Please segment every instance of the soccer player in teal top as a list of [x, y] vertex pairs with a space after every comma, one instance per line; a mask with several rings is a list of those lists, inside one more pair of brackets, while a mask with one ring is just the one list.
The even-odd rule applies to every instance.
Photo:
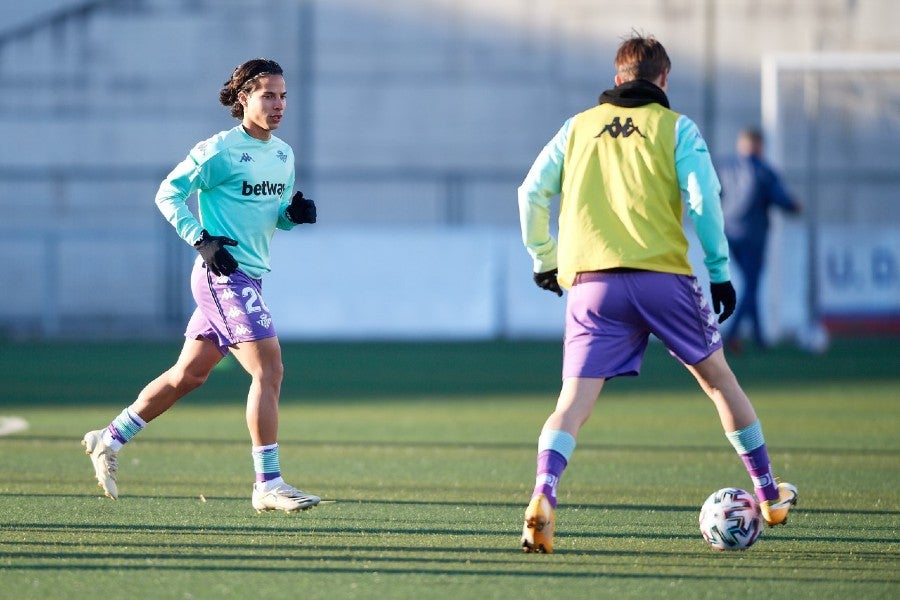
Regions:
[[[314, 507], [321, 499], [288, 485], [281, 477], [278, 442], [278, 404], [283, 373], [281, 350], [271, 314], [262, 296], [261, 278], [269, 269], [269, 244], [276, 229], [289, 230], [299, 223], [316, 223], [316, 205], [299, 191], [291, 197], [295, 176], [292, 147], [271, 134], [281, 123], [286, 105], [286, 87], [282, 69], [274, 60], [254, 59], [237, 66], [220, 91], [220, 101], [241, 124], [197, 144], [160, 185], [155, 204], [184, 241], [194, 246], [199, 254], [192, 270], [191, 285], [197, 307], [186, 328], [184, 346], [175, 364], [149, 384], [105, 429], [88, 432], [81, 441], [93, 464], [98, 483], [108, 497], [117, 499], [117, 454], [130, 439], [189, 392], [203, 384], [215, 366], [231, 351], [252, 379], [247, 401], [246, 418], [252, 444], [252, 458], [257, 477], [252, 490], [252, 506], [259, 512], [277, 509], [289, 512]], [[197, 192], [199, 216], [195, 216], [185, 204], [189, 196]]]

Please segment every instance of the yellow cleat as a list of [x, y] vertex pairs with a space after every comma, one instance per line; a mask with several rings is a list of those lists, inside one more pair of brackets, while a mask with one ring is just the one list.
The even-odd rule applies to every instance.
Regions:
[[553, 553], [553, 539], [555, 526], [554, 511], [547, 498], [543, 493], [533, 497], [526, 510], [522, 536], [522, 548], [525, 553]]
[[796, 487], [789, 483], [778, 483], [779, 498], [775, 500], [762, 501], [759, 506], [764, 519], [769, 526], [775, 526], [787, 523], [789, 509], [797, 503], [798, 497], [798, 492]]

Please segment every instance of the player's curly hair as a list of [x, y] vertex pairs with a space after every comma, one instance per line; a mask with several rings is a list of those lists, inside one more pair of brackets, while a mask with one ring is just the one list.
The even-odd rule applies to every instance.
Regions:
[[219, 99], [222, 105], [229, 107], [231, 115], [238, 119], [243, 119], [244, 109], [238, 98], [238, 94], [242, 91], [249, 94], [254, 91], [258, 82], [258, 78], [264, 75], [283, 75], [283, 71], [280, 65], [272, 59], [256, 58], [247, 61], [237, 66], [229, 78], [224, 83], [219, 93]]
[[671, 62], [663, 45], [653, 35], [645, 36], [634, 30], [631, 35], [621, 43], [616, 54], [614, 64], [618, 74], [624, 83], [638, 79], [653, 81], [662, 74], [671, 70]]

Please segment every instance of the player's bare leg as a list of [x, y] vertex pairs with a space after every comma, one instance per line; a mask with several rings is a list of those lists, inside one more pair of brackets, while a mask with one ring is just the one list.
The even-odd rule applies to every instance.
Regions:
[[148, 384], [140, 393], [137, 400], [112, 422], [107, 429], [91, 431], [85, 434], [81, 443], [91, 460], [99, 486], [107, 497], [118, 499], [117, 485], [118, 453], [122, 446], [147, 423], [167, 410], [186, 394], [203, 384], [214, 366], [221, 360], [222, 355], [211, 342], [204, 340], [186, 340], [176, 364]]
[[562, 473], [574, 448], [574, 443], [580, 429], [591, 415], [605, 380], [601, 378], [578, 378], [572, 377], [564, 380], [555, 410], [545, 422], [540, 439], [536, 483], [530, 503], [526, 509], [521, 541], [523, 552], [552, 553], [555, 531], [556, 488]]
[[251, 384], [247, 399], [246, 420], [254, 450], [254, 460], [257, 471], [257, 483], [253, 486], [252, 503], [256, 511], [281, 510], [289, 512], [310, 508], [321, 502], [319, 497], [299, 490], [285, 483], [281, 477], [278, 455], [278, 410], [283, 372], [281, 349], [277, 336], [260, 340], [240, 343], [233, 347], [232, 351], [238, 361], [251, 377]]
[[251, 377], [251, 385], [247, 396], [246, 419], [252, 443], [257, 447], [277, 442], [278, 426], [278, 406], [283, 375], [283, 365], [280, 345], [277, 336], [260, 340], [240, 343], [232, 348], [232, 353], [241, 365]]
[[723, 351], [719, 349], [711, 355], [695, 365], [688, 365], [687, 368], [695, 377], [703, 390], [713, 402], [717, 410], [724, 431], [734, 431], [750, 425], [757, 420], [757, 415], [749, 399], [739, 384], [733, 372], [727, 362]]
[[186, 339], [180, 355], [173, 366], [145, 386], [131, 407], [144, 421], [148, 423], [172, 407], [176, 402], [189, 393], [204, 384], [212, 370], [224, 358], [215, 345], [207, 339]]
[[543, 430], [558, 430], [565, 431], [576, 438], [580, 429], [590, 416], [605, 382], [604, 378], [592, 378], [568, 377], [563, 382], [560, 394], [554, 412], [549, 416], [544, 425]]
[[740, 386], [734, 374], [727, 363], [723, 350], [719, 349], [706, 359], [695, 365], [687, 367], [716, 406], [724, 431], [743, 460], [754, 483], [755, 490], [760, 502], [760, 508], [767, 523], [771, 526], [783, 524], [787, 521], [789, 509], [797, 503], [798, 495], [797, 488], [790, 483], [777, 483], [772, 475], [767, 452], [758, 418], [749, 399]]

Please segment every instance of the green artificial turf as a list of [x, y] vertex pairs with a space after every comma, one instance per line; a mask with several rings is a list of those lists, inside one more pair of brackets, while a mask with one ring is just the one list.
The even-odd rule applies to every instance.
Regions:
[[0, 597], [21, 599], [106, 597], [151, 598], [651, 598], [892, 598], [900, 595], [900, 379], [897, 342], [889, 339], [837, 341], [827, 355], [811, 356], [786, 348], [731, 359], [761, 418], [776, 473], [799, 487], [800, 501], [786, 526], [770, 529], [746, 552], [716, 552], [705, 545], [696, 526], [700, 504], [715, 488], [751, 486], [748, 476], [719, 428], [715, 412], [688, 375], [658, 347], [651, 347], [642, 378], [609, 382], [561, 483], [555, 555], [525, 555], [518, 549], [522, 515], [533, 485], [536, 438], [558, 389], [559, 345], [534, 342], [454, 344], [285, 344], [286, 377], [280, 418], [281, 467], [288, 481], [327, 500], [308, 512], [255, 514], [249, 502], [252, 468], [242, 404], [248, 380], [234, 363], [224, 363], [203, 388], [154, 422], [120, 453], [119, 501], [103, 498], [93, 482], [91, 465], [78, 443], [83, 432], [105, 426], [147, 381], [173, 361], [178, 345], [6, 345], [0, 363], [5, 381], [0, 415], [26, 419], [29, 429], [0, 438]]

